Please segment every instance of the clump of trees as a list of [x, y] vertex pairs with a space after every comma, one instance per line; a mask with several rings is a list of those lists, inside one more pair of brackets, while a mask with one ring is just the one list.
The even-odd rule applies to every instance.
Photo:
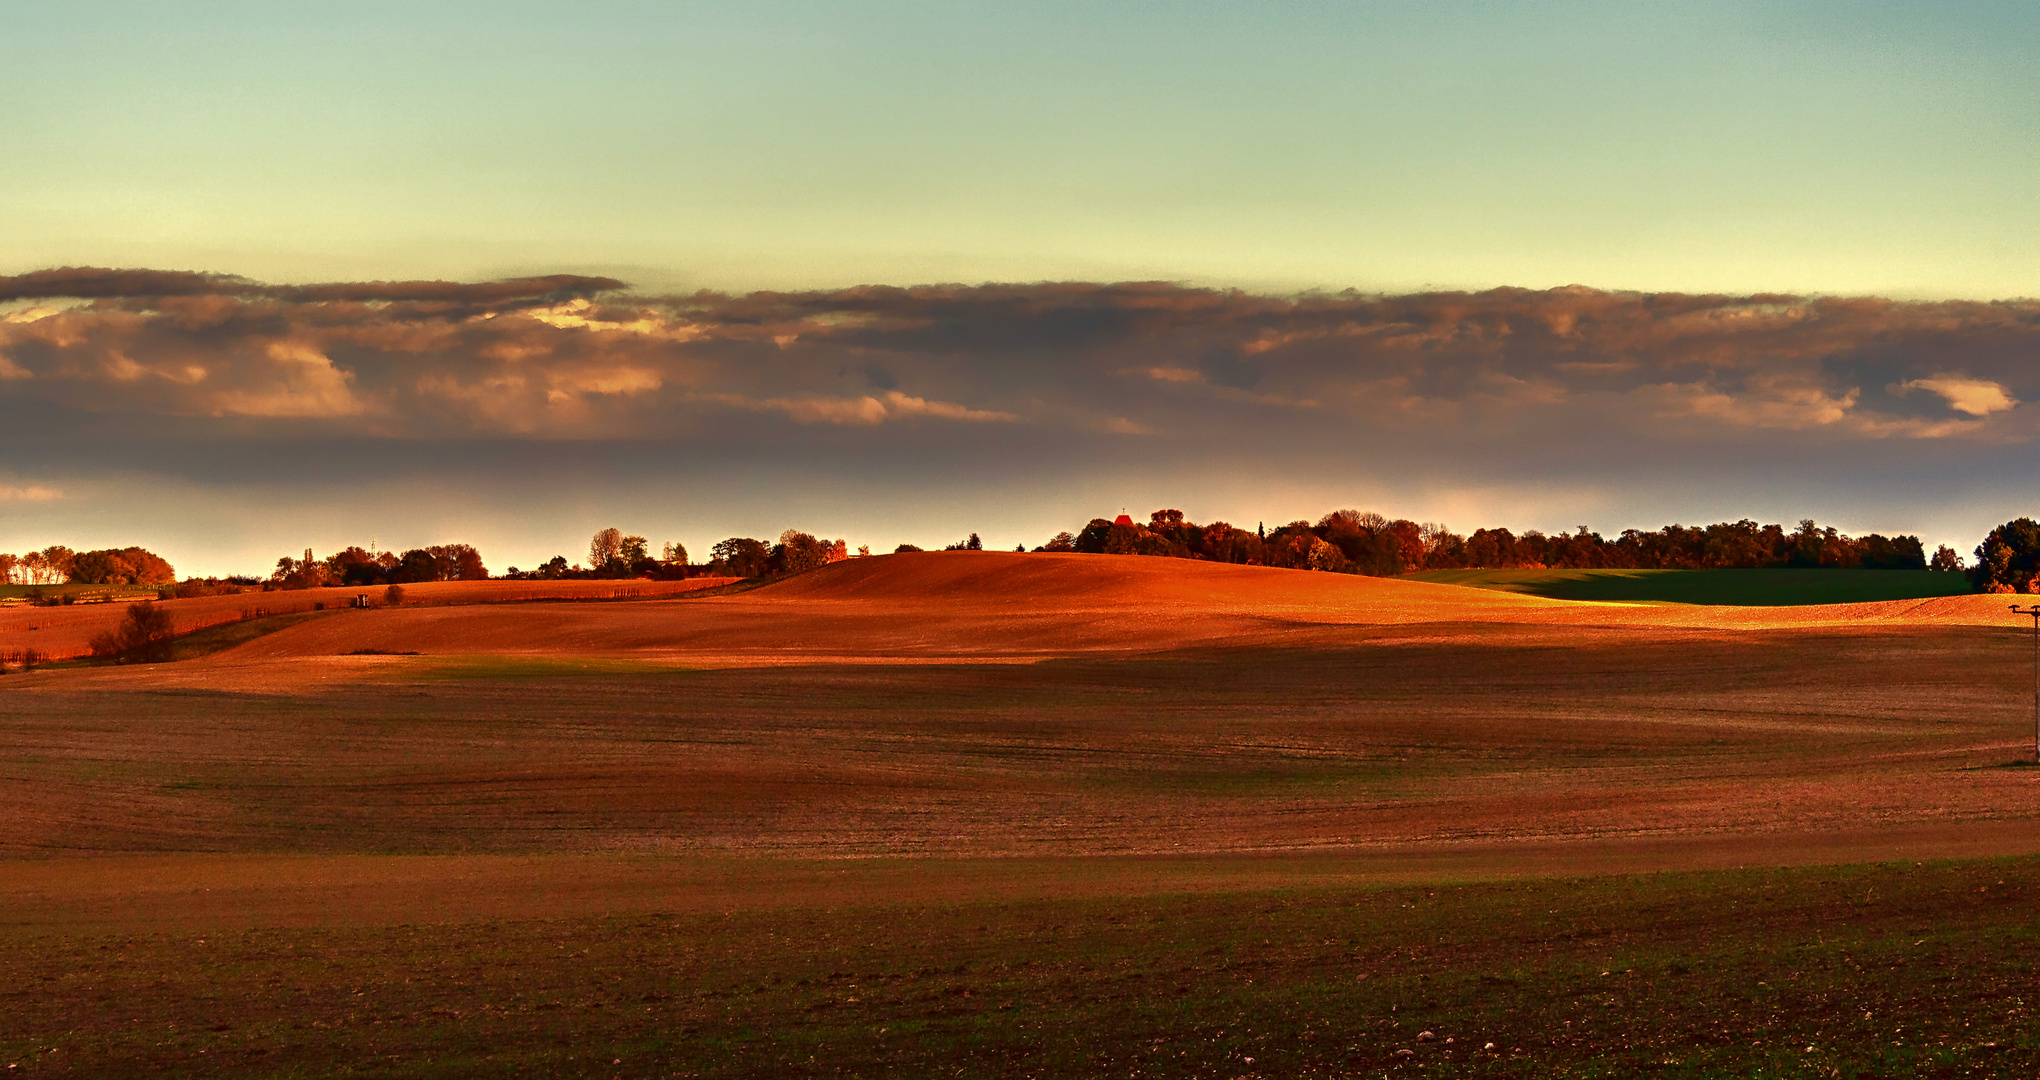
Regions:
[[651, 578], [664, 580], [685, 578], [695, 573], [683, 544], [670, 542], [663, 545], [657, 557], [651, 556], [649, 542], [644, 536], [626, 535], [614, 527], [598, 530], [590, 539], [588, 565], [570, 564], [564, 555], [557, 556], [533, 569], [521, 570], [513, 565], [503, 577], [530, 580]]
[[164, 586], [175, 582], [176, 576], [172, 564], [141, 546], [76, 552], [62, 545], [53, 545], [42, 550], [20, 554], [0, 553], [0, 584], [45, 585], [63, 584]]
[[459, 580], [463, 581], [486, 580], [490, 575], [478, 551], [468, 544], [451, 544], [412, 549], [399, 554], [388, 551], [372, 552], [353, 545], [320, 560], [307, 548], [300, 559], [287, 556], [280, 558], [264, 589], [296, 590], [332, 586], [363, 587], [391, 584]]
[[189, 578], [158, 590], [158, 599], [182, 599], [226, 595], [237, 595], [249, 589], [260, 588], [264, 584], [261, 580], [251, 576], [232, 576], [225, 578], [214, 577], [202, 578]]
[[[1643, 569], [1694, 569], [1803, 567], [1886, 569], [1928, 569], [1928, 561], [1918, 537], [1871, 534], [1855, 539], [1806, 519], [1793, 530], [1748, 520], [1704, 526], [1668, 525], [1656, 531], [1627, 530], [1611, 540], [1582, 526], [1577, 532], [1548, 535], [1535, 530], [1518, 535], [1504, 528], [1484, 528], [1462, 536], [1436, 523], [1422, 523], [1352, 510], [1336, 510], [1314, 522], [1296, 520], [1269, 531], [1261, 524], [1252, 532], [1223, 521], [1202, 525], [1187, 521], [1179, 510], [1163, 509], [1142, 525], [1123, 515], [1114, 520], [1094, 519], [1076, 534], [1064, 532], [1034, 550], [1146, 555], [1384, 576], [1430, 569], [1510, 568]], [[1959, 569], [1959, 558], [1946, 548], [1936, 553], [1936, 568]]]
[[1976, 563], [1970, 578], [1978, 591], [1992, 593], [2040, 593], [2040, 524], [2028, 517], [2021, 517], [1993, 529], [1975, 550]]
[[799, 530], [789, 529], [782, 533], [777, 543], [769, 545], [754, 538], [734, 537], [718, 542], [711, 550], [712, 557], [706, 569], [712, 575], [751, 578], [784, 573], [797, 573], [847, 559], [849, 555], [845, 540], [825, 541]]

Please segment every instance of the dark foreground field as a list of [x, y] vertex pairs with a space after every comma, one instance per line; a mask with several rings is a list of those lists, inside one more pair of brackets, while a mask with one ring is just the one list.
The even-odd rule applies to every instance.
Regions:
[[[1, 941], [0, 1056], [17, 1075], [471, 1075], [1296, 1077], [1374, 1075], [1499, 1076], [2031, 1076], [2040, 1065], [2033, 1000], [2040, 968], [2035, 859], [1673, 874], [1576, 879], [820, 908], [413, 925], [15, 936]], [[931, 862], [929, 876], [969, 873], [968, 865]]]
[[[1552, 605], [1554, 623], [1367, 622], [1364, 595], [1324, 623], [1303, 604], [1197, 615], [1110, 597], [1074, 614], [999, 599], [870, 601], [849, 622], [820, 585], [803, 592], [608, 606], [325, 613], [207, 658], [165, 665], [8, 674], [0, 689], [0, 1067], [78, 1075], [798, 1075], [1128, 1076], [1567, 1075], [2034, 1076], [2040, 1033], [2028, 1009], [2040, 966], [2040, 771], [2014, 763], [2030, 752], [2029, 640], [2004, 627], [1876, 622], [1762, 629], [1593, 624], [1596, 613]], [[1191, 627], [1196, 646], [1141, 649]]]

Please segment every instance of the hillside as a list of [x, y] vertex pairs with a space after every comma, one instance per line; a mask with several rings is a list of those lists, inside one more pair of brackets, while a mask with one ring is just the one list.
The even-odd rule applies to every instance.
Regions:
[[[237, 660], [364, 653], [657, 657], [700, 663], [784, 663], [815, 659], [1041, 658], [1047, 656], [1261, 645], [1312, 646], [1370, 637], [1480, 633], [1537, 636], [1554, 630], [1703, 631], [1927, 625], [2021, 626], [2002, 596], [1972, 595], [1834, 604], [1754, 607], [1555, 599], [1497, 588], [1151, 558], [1037, 553], [941, 552], [854, 559], [764, 586], [724, 595], [684, 596], [721, 578], [677, 582], [480, 582], [416, 586], [402, 609], [345, 610], [278, 631], [222, 654]], [[119, 605], [0, 610], [0, 649], [34, 648], [47, 656], [82, 655], [91, 636], [119, 622]], [[314, 590], [164, 602], [182, 632], [233, 621], [258, 610], [271, 615], [342, 607], [358, 590]], [[621, 603], [563, 604], [516, 601], [570, 599], [630, 599]]]
[[295, 657], [343, 658], [363, 653], [635, 658], [696, 665], [1004, 660], [1204, 648], [1337, 646], [1363, 640], [1431, 640], [1475, 634], [1494, 642], [1601, 633], [1640, 634], [1923, 625], [2018, 625], [1999, 597], [1975, 596], [1840, 605], [1750, 608], [1581, 602], [1425, 582], [1135, 557], [968, 552], [888, 555], [834, 564], [787, 580], [732, 594], [608, 604], [502, 604], [349, 611], [295, 625], [219, 655], [220, 663]]

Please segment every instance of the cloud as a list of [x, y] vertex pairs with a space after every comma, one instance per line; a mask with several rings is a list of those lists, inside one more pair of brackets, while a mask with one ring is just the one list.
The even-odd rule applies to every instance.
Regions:
[[68, 267], [30, 272], [10, 277], [0, 276], [0, 302], [24, 299], [197, 296], [202, 295], [252, 296], [262, 293], [263, 287], [240, 277], [199, 272]]
[[2019, 403], [2001, 384], [1990, 381], [1949, 376], [1915, 379], [1898, 384], [1896, 390], [1902, 394], [1916, 389], [1929, 391], [1944, 398], [1951, 409], [1978, 417], [1982, 417], [2013, 408]]
[[1878, 298], [1624, 293], [1581, 288], [1377, 295], [1351, 292], [1272, 296], [1154, 282], [888, 286], [791, 293], [636, 295], [611, 278], [551, 275], [478, 283], [426, 281], [271, 285], [228, 274], [64, 267], [0, 279], [0, 301], [32, 304], [0, 317], [0, 406], [91, 415], [234, 421], [238, 432], [290, 438], [315, 421], [322, 437], [628, 439], [687, 435], [766, 439], [769, 426], [894, 432], [913, 421], [1010, 425], [1042, 443], [1108, 429], [1234, 445], [1313, 438], [1334, 446], [1389, 438], [1477, 446], [1515, 438], [1547, 438], [1560, 447], [1613, 438], [1638, 446], [1787, 433], [1844, 444], [1873, 438], [2022, 442], [2040, 433], [2014, 406], [2040, 389], [2026, 359], [2040, 346], [2040, 302], [1901, 302]]
[[1123, 373], [1139, 375], [1157, 381], [1179, 383], [1200, 383], [1206, 381], [1203, 373], [1193, 368], [1164, 366], [1151, 366], [1146, 368], [1128, 369]]
[[44, 502], [62, 499], [64, 495], [60, 490], [42, 485], [12, 486], [0, 485], [0, 502]]
[[[308, 345], [289, 342], [272, 342], [263, 351], [271, 363], [263, 373], [268, 377], [259, 383], [224, 390], [210, 397], [212, 415], [266, 418], [323, 418], [356, 416], [366, 409], [351, 389], [352, 374], [338, 370], [327, 356]], [[200, 382], [208, 373], [195, 366], [185, 369], [190, 382]]]
[[794, 399], [775, 398], [752, 402], [736, 398], [722, 399], [745, 408], [782, 412], [801, 424], [821, 423], [856, 426], [874, 426], [888, 421], [923, 416], [974, 422], [1013, 422], [1019, 419], [1015, 414], [996, 411], [972, 409], [952, 402], [932, 401], [889, 390], [881, 395], [866, 395], [854, 398], [828, 398], [810, 397]]
[[1683, 414], [1714, 419], [1733, 426], [1795, 430], [1832, 425], [1848, 420], [1861, 392], [1852, 389], [1838, 396], [1820, 386], [1786, 379], [1756, 379], [1740, 393], [1729, 393], [1701, 384], [1647, 388], [1643, 395], [1664, 401], [1666, 414]]
[[263, 285], [238, 276], [205, 272], [66, 267], [0, 277], [0, 302], [28, 299], [138, 299], [203, 296], [280, 299], [298, 303], [347, 302], [405, 302], [486, 303], [519, 300], [550, 300], [559, 302], [625, 288], [617, 279], [563, 274], [475, 283], [426, 281], [334, 283], [302, 285]]
[[561, 274], [475, 283], [428, 281], [341, 283], [273, 287], [265, 295], [300, 303], [349, 302], [434, 302], [468, 304], [514, 301], [548, 301], [563, 303], [625, 288], [625, 283], [613, 278]]

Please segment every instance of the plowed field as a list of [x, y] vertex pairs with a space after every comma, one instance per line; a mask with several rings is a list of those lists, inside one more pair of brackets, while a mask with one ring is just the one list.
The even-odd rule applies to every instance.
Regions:
[[[321, 1044], [356, 1068], [390, 1038], [409, 1056], [460, 1043], [459, 1068], [385, 1064], [390, 1073], [493, 1072], [490, 1046], [523, 1046], [499, 1066], [606, 1075], [627, 1052], [650, 1064], [625, 1074], [829, 1072], [827, 1043], [854, 1049], [845, 1072], [1025, 1073], [1025, 1023], [1077, 1031], [1048, 1074], [1093, 1075], [1105, 1059], [1156, 1075], [1300, 1075], [1429, 1065], [1393, 1054], [1416, 1031], [1326, 1036], [1313, 1008], [1349, 1027], [1442, 1000], [1369, 925], [1481, 942], [1464, 1007], [1451, 1016], [1535, 1046], [1485, 1061], [1501, 1076], [1650, 1065], [1538, 1003], [1630, 946], [1567, 944], [1523, 969], [1524, 911], [1551, 911], [1550, 934], [1596, 932], [1560, 909], [1582, 904], [1638, 936], [1664, 921], [1643, 877], [1452, 892], [1459, 915], [1342, 918], [1360, 895], [1414, 910], [1446, 882], [2040, 854], [2040, 770], [2013, 764], [2031, 753], [2031, 637], [1994, 596], [1778, 609], [1575, 603], [1430, 584], [1128, 558], [933, 552], [853, 561], [744, 593], [476, 605], [420, 588], [427, 605], [327, 612], [203, 659], [164, 665], [59, 669], [0, 677], [0, 961], [72, 997], [0, 999], [0, 1012], [41, 1018], [0, 1051], [55, 1069], [42, 1044], [84, 1039], [102, 1068], [143, 1061], [170, 1072], [216, 1062], [318, 1064]], [[1892, 933], [1930, 940], [1923, 910], [1962, 912], [1961, 956], [2001, 948], [2031, 927], [2010, 901], [2036, 872], [2027, 861], [1974, 865], [1887, 902], [1868, 869], [1790, 894], [1810, 914], [1736, 949], [1822, 949], [1823, 964], [1903, 952]], [[317, 1008], [322, 1035], [261, 1004], [266, 955], [300, 947], [330, 958], [307, 993], [337, 992], [381, 948], [451, 1005], [408, 996], [404, 1014]], [[1202, 998], [1209, 938], [1298, 889], [1313, 890], [1290, 950], [1235, 1007]], [[1000, 956], [964, 942], [987, 925], [1025, 976], [946, 979], [940, 1008], [859, 990], [906, 960], [881, 928], [905, 919], [981, 970]], [[1185, 905], [1101, 967], [1029, 931]], [[645, 982], [627, 957], [657, 955], [686, 972], [736, 917], [750, 920], [729, 961], [810, 981], [738, 986], [701, 972]], [[1990, 1011], [1992, 1039], [2033, 1038], [2011, 986], [2032, 972], [1973, 969], [1961, 1000]], [[520, 991], [478, 971], [616, 946], [586, 978], [634, 988], [620, 997], [547, 966], [554, 990]], [[1696, 895], [1730, 897], [1678, 939], [1726, 972], [1746, 953], [1709, 953], [1708, 918], [1743, 933], [1732, 905], [1759, 903], [1747, 878], [1694, 878]], [[245, 978], [246, 1042], [187, 1036], [214, 990]], [[1653, 1020], [1652, 1062], [1686, 1039], [1716, 1039], [1731, 1073], [1759, 1059], [1703, 1020]], [[91, 988], [138, 964], [167, 974], [123, 993], [158, 1003], [152, 1020], [101, 1010]], [[1891, 1069], [1932, 1068], [1965, 1019], [1939, 1013], [1934, 1044], [1898, 1032]], [[181, 974], [205, 934], [231, 934], [239, 958], [200, 981]], [[1825, 997], [1801, 1010], [1815, 1028], [1871, 1034], [1851, 1002]], [[1657, 958], [1659, 983], [1728, 995], [1681, 960]], [[553, 1035], [535, 1018], [553, 1007], [596, 1010]], [[1930, 989], [1903, 975], [1867, 1011]], [[1516, 1020], [1483, 1013], [1483, 987], [1503, 989]], [[1367, 974], [1397, 982], [1328, 1005]], [[1172, 969], [1139, 941], [1191, 958]], [[1432, 1054], [1447, 1074], [1473, 1059]], [[1751, 985], [1791, 974], [1760, 966]]]

